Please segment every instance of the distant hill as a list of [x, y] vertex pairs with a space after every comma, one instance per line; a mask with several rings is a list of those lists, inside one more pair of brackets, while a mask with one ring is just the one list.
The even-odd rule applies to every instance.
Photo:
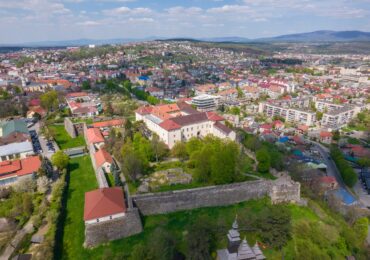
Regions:
[[0, 46], [32, 47], [51, 47], [82, 46], [93, 44], [97, 45], [112, 44], [120, 44], [132, 42], [139, 42], [157, 40], [185, 41], [204, 42], [231, 43], [243, 43], [276, 42], [342, 42], [365, 41], [370, 41], [370, 32], [354, 31], [336, 31], [322, 30], [313, 32], [282, 35], [274, 37], [251, 39], [240, 37], [222, 37], [200, 38], [180, 38], [175, 38], [157, 37], [153, 36], [145, 38], [127, 38], [105, 39], [82, 39], [59, 41], [50, 41], [32, 42], [17, 44], [0, 44]]
[[275, 37], [265, 38], [256, 39], [256, 41], [277, 42], [340, 42], [363, 41], [370, 41], [370, 32], [354, 31], [329, 31], [323, 30], [321, 31], [317, 31], [305, 33], [283, 35]]

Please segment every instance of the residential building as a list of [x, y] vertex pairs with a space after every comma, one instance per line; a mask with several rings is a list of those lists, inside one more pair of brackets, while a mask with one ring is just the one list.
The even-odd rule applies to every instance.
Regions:
[[20, 142], [16, 142], [0, 146], [0, 162], [16, 159], [22, 158], [26, 158], [26, 157], [34, 154], [34, 150], [33, 147], [32, 142], [28, 141]]
[[68, 105], [71, 111], [73, 117], [92, 117], [99, 114], [102, 110], [102, 106], [98, 97], [95, 95], [84, 92], [74, 92], [76, 93], [71, 93], [67, 94], [66, 99]]
[[87, 128], [86, 131], [85, 136], [86, 142], [89, 148], [92, 144], [96, 149], [98, 149], [104, 145], [105, 140], [101, 132], [98, 128]]
[[306, 110], [308, 109], [298, 108], [294, 108], [284, 107], [279, 105], [267, 103], [260, 103], [259, 106], [259, 113], [263, 113], [269, 117], [277, 116], [281, 116], [282, 117], [288, 122], [295, 122], [301, 124], [308, 125], [306, 126], [311, 126], [315, 123], [316, 119], [316, 113], [308, 111]]
[[121, 187], [114, 187], [112, 188], [106, 188], [98, 189], [91, 191], [85, 193], [84, 218], [85, 224], [91, 224], [109, 221], [115, 219], [124, 217], [126, 212], [126, 207], [124, 199], [124, 195], [123, 191]]
[[349, 123], [353, 117], [357, 114], [355, 108], [349, 106], [345, 106], [334, 110], [331, 110], [323, 114], [323, 116], [321, 122], [322, 125], [328, 127], [335, 129], [342, 127]]
[[15, 184], [18, 180], [26, 178], [31, 178], [38, 170], [41, 166], [41, 159], [37, 156], [28, 157], [23, 159], [17, 160], [12, 160], [4, 161], [0, 162], [0, 186], [5, 186]]
[[213, 111], [217, 109], [218, 104], [219, 100], [219, 97], [211, 95], [205, 94], [203, 94], [192, 98], [192, 104], [196, 107], [198, 111], [203, 112]]
[[101, 149], [95, 152], [94, 156], [96, 168], [102, 168], [105, 173], [110, 173], [111, 171], [111, 166], [113, 163], [113, 159], [111, 155], [103, 148], [101, 148]]

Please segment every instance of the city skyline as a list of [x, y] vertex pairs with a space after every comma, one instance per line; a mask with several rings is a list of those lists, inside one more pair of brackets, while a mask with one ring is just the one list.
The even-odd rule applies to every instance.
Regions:
[[202, 1], [198, 0], [182, 1], [113, 0], [23, 0], [15, 2], [0, 0], [0, 32], [4, 37], [0, 37], [0, 44], [58, 40], [68, 40], [85, 38], [98, 39], [123, 38], [172, 37], [189, 37], [198, 38], [239, 36], [237, 37], [258, 38], [320, 30], [355, 30], [370, 31], [370, 1], [366, 0], [347, 1], [349, 0], [331, 1], [263, 0], [212, 0]]

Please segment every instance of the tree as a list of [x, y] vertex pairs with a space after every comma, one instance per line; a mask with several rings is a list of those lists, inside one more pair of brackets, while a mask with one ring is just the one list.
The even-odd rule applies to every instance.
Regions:
[[136, 181], [145, 171], [148, 164], [146, 160], [145, 163], [141, 158], [139, 154], [134, 150], [132, 143], [129, 139], [123, 146], [122, 149], [122, 170], [126, 176], [128, 176], [132, 181]]
[[271, 161], [270, 155], [269, 155], [268, 151], [264, 148], [260, 149], [259, 149], [256, 154], [256, 158], [258, 162], [257, 168], [260, 173], [265, 173], [269, 172]]
[[171, 233], [170, 233], [162, 228], [158, 227], [155, 231], [151, 237], [149, 237], [149, 240], [147, 246], [149, 254], [153, 259], [171, 260], [174, 258], [176, 250], [175, 249], [175, 241]]
[[260, 235], [264, 243], [266, 243], [272, 247], [281, 249], [287, 242], [291, 236], [291, 218], [290, 214], [289, 209], [284, 206], [271, 206], [264, 209], [261, 213], [258, 219], [257, 225], [260, 230]]
[[41, 95], [40, 98], [41, 106], [49, 112], [50, 111], [52, 111], [58, 108], [59, 103], [58, 102], [58, 94], [55, 90], [51, 90]]
[[358, 219], [357, 219], [353, 226], [353, 229], [359, 240], [361, 244], [363, 244], [367, 238], [368, 232], [369, 221], [367, 217], [363, 217]]
[[89, 81], [84, 81], [82, 84], [82, 89], [87, 90], [91, 89], [91, 86]]
[[46, 193], [49, 188], [50, 181], [49, 180], [46, 176], [42, 176], [37, 179], [37, 191], [40, 193]]
[[217, 147], [216, 148], [211, 161], [211, 174], [212, 182], [216, 184], [221, 184], [230, 183], [237, 179], [236, 174], [236, 160], [239, 156], [239, 150], [236, 144], [232, 142], [224, 142]]
[[137, 244], [133, 247], [133, 248], [130, 259], [133, 260], [147, 260], [151, 259], [148, 255], [147, 248], [141, 243]]
[[321, 120], [323, 116], [323, 112], [317, 111], [316, 114], [316, 118], [319, 122]]
[[176, 142], [172, 149], [171, 150], [171, 155], [178, 158], [182, 161], [187, 160], [185, 159], [189, 156], [188, 155], [186, 148], [186, 144], [182, 142]]
[[120, 176], [117, 168], [113, 162], [111, 165], [111, 174], [113, 175], [114, 179], [114, 185], [117, 186], [122, 186], [122, 184]]
[[35, 190], [36, 186], [35, 180], [31, 178], [23, 178], [18, 181], [14, 188], [15, 188], [16, 191], [22, 193], [29, 192], [33, 192]]
[[209, 223], [212, 221], [206, 219], [204, 220], [200, 219], [190, 226], [188, 232], [186, 242], [187, 240], [187, 259], [194, 260], [205, 260], [212, 259], [210, 252], [212, 243], [214, 239], [214, 235]]
[[109, 116], [113, 116], [114, 112], [113, 107], [111, 101], [108, 101], [105, 108], [105, 113]]
[[67, 166], [69, 162], [69, 156], [66, 154], [61, 150], [60, 150], [53, 154], [51, 158], [52, 164], [58, 168], [58, 170], [61, 170], [66, 169]]
[[165, 143], [159, 139], [159, 136], [155, 134], [153, 134], [150, 144], [155, 156], [156, 162], [158, 162], [160, 158], [161, 159], [168, 154], [168, 149]]
[[358, 160], [358, 164], [363, 168], [370, 167], [370, 159], [368, 158], [362, 158]]

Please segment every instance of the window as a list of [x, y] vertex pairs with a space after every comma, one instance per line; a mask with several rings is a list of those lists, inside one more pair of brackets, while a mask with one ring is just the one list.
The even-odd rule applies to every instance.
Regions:
[[112, 220], [112, 216], [110, 216], [110, 220]]
[[99, 222], [99, 219], [97, 219], [97, 222]]
[[4, 161], [6, 160], [6, 156], [1, 156], [1, 160]]

